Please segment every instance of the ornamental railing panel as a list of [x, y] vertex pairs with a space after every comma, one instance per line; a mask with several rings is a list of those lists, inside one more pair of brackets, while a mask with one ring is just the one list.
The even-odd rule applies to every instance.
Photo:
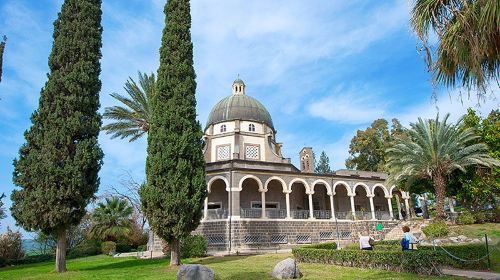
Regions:
[[279, 234], [281, 235], [272, 235], [270, 239], [270, 242], [273, 244], [287, 244], [288, 242], [287, 235], [283, 234]]
[[208, 245], [221, 245], [225, 244], [225, 239], [224, 235], [209, 235], [205, 238], [207, 238], [207, 241]]
[[314, 210], [313, 213], [314, 218], [319, 219], [330, 219], [331, 217], [331, 211], [329, 210]]
[[241, 208], [240, 210], [240, 214], [241, 218], [261, 218], [262, 216], [262, 211], [261, 209]]
[[285, 219], [286, 217], [286, 210], [284, 209], [266, 209], [266, 217], [272, 219]]
[[296, 238], [296, 242], [300, 244], [309, 243], [311, 243], [311, 236], [309, 235], [297, 235]]
[[294, 219], [308, 219], [309, 217], [309, 210], [291, 210], [291, 217]]

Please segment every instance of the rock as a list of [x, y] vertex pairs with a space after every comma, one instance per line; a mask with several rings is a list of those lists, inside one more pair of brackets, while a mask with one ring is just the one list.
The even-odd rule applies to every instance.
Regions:
[[214, 278], [214, 271], [211, 269], [205, 266], [197, 264], [191, 264], [189, 265], [182, 265], [179, 270], [177, 274], [177, 280], [213, 280]]
[[458, 240], [462, 241], [466, 241], [468, 238], [467, 237], [463, 235], [460, 235], [456, 238], [458, 238]]
[[458, 243], [459, 241], [460, 240], [456, 237], [449, 237], [448, 239], [454, 243]]
[[482, 242], [486, 242], [486, 238], [484, 237], [483, 237], [479, 240]]
[[272, 277], [279, 279], [294, 279], [301, 278], [302, 274], [299, 269], [295, 260], [291, 258], [288, 258], [278, 263], [274, 268], [272, 272]]
[[481, 243], [481, 240], [477, 239], [474, 239], [470, 241], [473, 243]]

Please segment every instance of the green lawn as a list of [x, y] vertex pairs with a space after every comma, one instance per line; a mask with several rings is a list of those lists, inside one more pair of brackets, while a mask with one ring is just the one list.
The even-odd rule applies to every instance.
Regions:
[[499, 241], [500, 237], [500, 223], [487, 223], [483, 224], [459, 225], [450, 227], [450, 236], [464, 235], [470, 238], [480, 238], [484, 237], [484, 234], [488, 234], [488, 238], [489, 238], [495, 243]]
[[[53, 273], [54, 266], [53, 262], [4, 268], [0, 269], [0, 279], [103, 279], [175, 279], [177, 270], [169, 268], [167, 259], [153, 260], [140, 260], [133, 258], [117, 258], [102, 255], [69, 260], [67, 265], [69, 272], [62, 274]], [[186, 260], [188, 262], [205, 264], [214, 269], [217, 279], [271, 279], [270, 273], [275, 264], [291, 254], [269, 254], [267, 255], [220, 257], [210, 257], [198, 259]], [[426, 279], [430, 277], [420, 277], [413, 274], [397, 273], [374, 269], [361, 269], [335, 266], [331, 265], [307, 264], [300, 264], [299, 266], [304, 275], [304, 279]], [[434, 277], [438, 279], [463, 279], [452, 277]]]

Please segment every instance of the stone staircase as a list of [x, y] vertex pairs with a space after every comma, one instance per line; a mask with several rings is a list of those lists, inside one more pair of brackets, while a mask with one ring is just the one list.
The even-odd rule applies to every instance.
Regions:
[[408, 221], [399, 221], [397, 225], [385, 235], [383, 239], [386, 240], [401, 240], [403, 236], [403, 234], [402, 227], [406, 225], [410, 227], [410, 231], [416, 238], [420, 238], [422, 235], [422, 227], [423, 227], [429, 224], [429, 221], [422, 220], [414, 221], [410, 221], [412, 220]]

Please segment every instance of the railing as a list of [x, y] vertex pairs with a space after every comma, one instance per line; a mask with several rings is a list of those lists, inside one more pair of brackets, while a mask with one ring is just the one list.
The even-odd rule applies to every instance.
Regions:
[[336, 210], [335, 215], [337, 219], [345, 220], [348, 219], [352, 219], [352, 212], [337, 212]]
[[213, 220], [214, 219], [225, 219], [228, 217], [228, 213], [227, 209], [223, 209], [222, 208], [218, 209], [208, 209], [207, 219]]
[[376, 219], [379, 220], [389, 220], [391, 219], [390, 214], [390, 212], [386, 211], [376, 211], [375, 214]]
[[313, 213], [313, 217], [317, 219], [329, 219], [333, 216], [331, 216], [331, 211], [329, 210], [314, 210]]
[[266, 209], [266, 217], [272, 219], [285, 219], [286, 217], [286, 210], [284, 209]]
[[309, 210], [291, 210], [291, 217], [294, 219], [308, 219], [309, 217]]
[[260, 209], [249, 209], [241, 208], [240, 210], [240, 214], [241, 218], [261, 218], [262, 216], [262, 210]]
[[371, 220], [372, 218], [371, 212], [363, 211], [356, 211], [355, 214], [357, 220]]

